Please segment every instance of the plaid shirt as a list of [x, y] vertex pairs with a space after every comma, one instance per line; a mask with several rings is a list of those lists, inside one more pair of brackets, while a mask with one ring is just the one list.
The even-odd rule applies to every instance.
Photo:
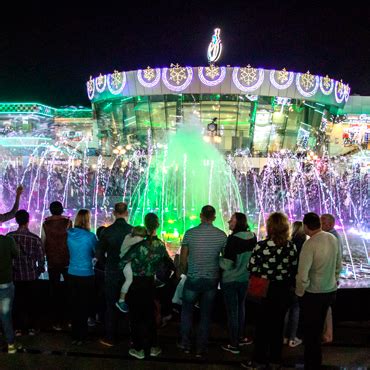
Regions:
[[41, 239], [36, 235], [32, 233], [27, 229], [18, 229], [18, 230], [8, 233], [7, 236], [11, 236], [15, 241], [20, 251], [19, 256], [13, 260], [13, 281], [30, 281], [35, 280], [39, 277], [40, 273], [44, 272], [45, 256]]

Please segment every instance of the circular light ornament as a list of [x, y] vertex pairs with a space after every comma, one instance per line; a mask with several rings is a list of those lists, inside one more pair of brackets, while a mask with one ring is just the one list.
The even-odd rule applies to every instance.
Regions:
[[89, 100], [92, 100], [94, 96], [95, 90], [95, 82], [91, 75], [90, 78], [88, 82], [86, 83], [87, 87], [87, 92]]
[[[171, 64], [171, 68], [163, 68], [162, 73], [162, 79], [166, 87], [170, 90], [178, 92], [182, 91], [187, 88], [190, 84], [192, 80], [193, 76], [193, 72], [191, 67], [182, 67], [177, 64], [175, 65]], [[169, 83], [171, 79], [175, 84]], [[167, 77], [167, 72], [169, 75], [169, 80]]]
[[320, 88], [321, 92], [325, 95], [329, 95], [333, 92], [334, 86], [334, 81], [327, 75], [324, 77], [320, 76]]
[[345, 85], [342, 81], [335, 81], [335, 99], [337, 103], [342, 103], [345, 97]]
[[109, 91], [114, 95], [117, 95], [121, 93], [126, 85], [126, 81], [127, 81], [125, 72], [118, 72], [116, 69], [113, 74], [109, 74], [107, 79], [107, 83]]
[[160, 80], [161, 74], [160, 68], [153, 69], [148, 66], [145, 70], [141, 70], [139, 69], [137, 73], [137, 77], [139, 81], [142, 86], [148, 88], [152, 88], [156, 86]]
[[[292, 83], [294, 79], [294, 74], [293, 72], [289, 72], [284, 68], [284, 69], [279, 71], [273, 70], [271, 70], [270, 75], [270, 81], [272, 85], [276, 88], [280, 90], [287, 89]], [[275, 74], [277, 74], [277, 79], [276, 81]]]
[[347, 102], [349, 98], [351, 89], [349, 85], [347, 84], [346, 83], [344, 90], [344, 98], [345, 102]]
[[308, 70], [305, 74], [297, 73], [296, 76], [296, 85], [298, 90], [302, 96], [307, 97], [311, 97], [316, 94], [317, 91], [319, 87], [319, 76], [315, 76], [311, 74]]
[[99, 74], [101, 75], [95, 79], [95, 83], [96, 89], [98, 93], [102, 93], [105, 90], [106, 86], [106, 75]]
[[246, 67], [234, 67], [232, 77], [234, 83], [237, 88], [242, 91], [247, 92], [251, 92], [257, 89], [262, 85], [264, 78], [264, 70], [260, 68], [259, 69], [253, 68], [249, 65]]
[[221, 83], [224, 79], [226, 75], [226, 67], [219, 67], [212, 64], [208, 67], [199, 67], [198, 70], [198, 74], [199, 78], [204, 85], [211, 86], [215, 86]]

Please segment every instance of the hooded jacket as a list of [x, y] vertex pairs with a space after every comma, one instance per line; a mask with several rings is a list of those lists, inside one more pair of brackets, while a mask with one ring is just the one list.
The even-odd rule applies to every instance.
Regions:
[[67, 243], [69, 251], [70, 258], [68, 272], [69, 274], [77, 276], [90, 276], [94, 275], [93, 265], [92, 260], [95, 254], [95, 249], [97, 244], [97, 240], [95, 234], [87, 230], [80, 228], [72, 228], [67, 231]]
[[249, 278], [249, 274], [247, 267], [253, 250], [257, 242], [256, 236], [254, 233], [247, 231], [242, 231], [229, 236], [222, 257], [220, 257], [220, 266], [223, 271], [222, 276], [222, 283], [241, 282], [246, 282]]

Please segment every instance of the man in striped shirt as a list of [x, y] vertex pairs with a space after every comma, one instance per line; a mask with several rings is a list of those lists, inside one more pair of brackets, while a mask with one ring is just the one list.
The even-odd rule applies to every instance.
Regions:
[[185, 273], [187, 278], [183, 289], [181, 323], [181, 342], [179, 345], [187, 354], [190, 350], [191, 345], [190, 338], [192, 323], [193, 307], [196, 302], [199, 302], [201, 315], [199, 327], [197, 334], [196, 353], [196, 357], [201, 357], [207, 350], [209, 327], [213, 305], [220, 277], [219, 260], [221, 249], [225, 246], [227, 238], [226, 234], [221, 230], [212, 225], [216, 217], [216, 212], [213, 206], [207, 205], [202, 208], [200, 216], [201, 221], [200, 225], [186, 231], [182, 243], [180, 258], [180, 273]]

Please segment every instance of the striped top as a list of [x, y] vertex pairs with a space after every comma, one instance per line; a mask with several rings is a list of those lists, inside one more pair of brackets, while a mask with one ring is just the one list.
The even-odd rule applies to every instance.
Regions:
[[182, 241], [182, 247], [185, 247], [189, 249], [188, 265], [188, 271], [187, 276], [194, 279], [199, 278], [207, 278], [216, 279], [220, 277], [219, 257], [222, 249], [226, 243], [227, 237], [225, 233], [211, 224], [202, 223], [198, 226], [187, 230]]

